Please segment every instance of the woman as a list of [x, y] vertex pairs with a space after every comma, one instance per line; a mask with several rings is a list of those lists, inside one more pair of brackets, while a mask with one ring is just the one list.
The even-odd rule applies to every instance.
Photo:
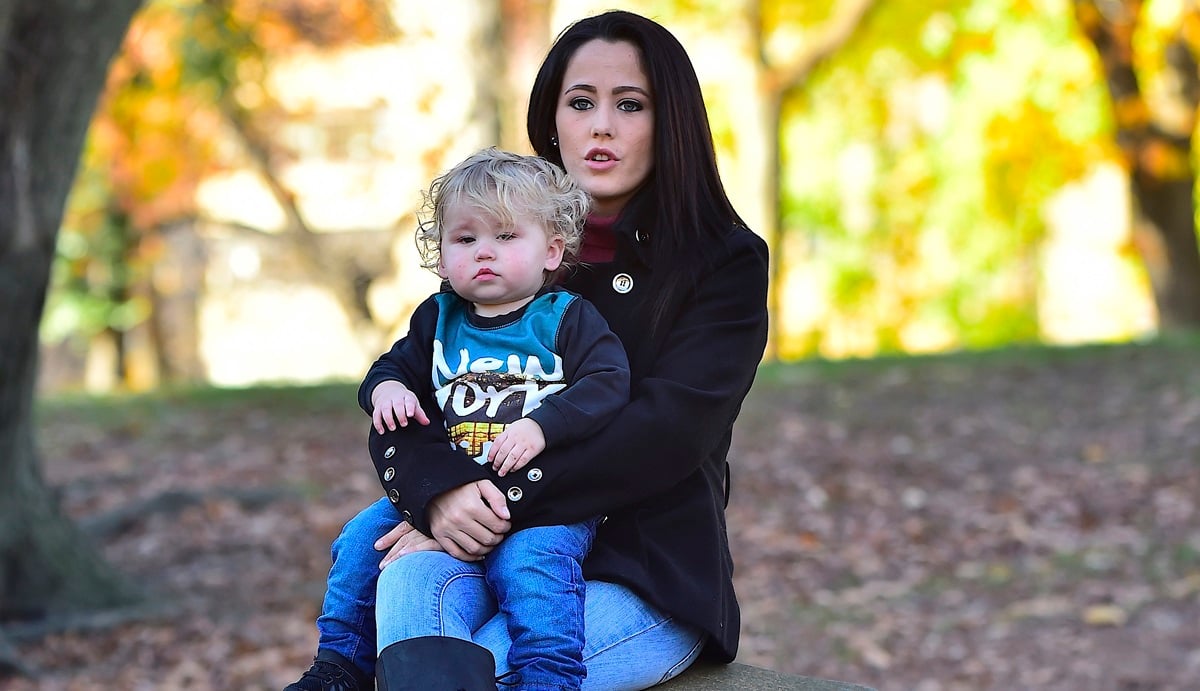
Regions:
[[606, 515], [586, 563], [586, 689], [643, 689], [675, 676], [701, 655], [726, 663], [736, 655], [740, 623], [725, 525], [729, 472], [726, 461], [733, 423], [755, 374], [766, 340], [767, 253], [764, 242], [744, 226], [722, 187], [698, 79], [684, 48], [664, 27], [633, 13], [610, 12], [577, 22], [562, 33], [549, 52], [533, 86], [526, 126], [536, 153], [563, 167], [594, 199], [581, 266], [563, 284], [594, 303], [626, 347], [631, 367], [632, 399], [611, 424], [589, 439], [539, 456], [538, 473], [499, 478], [460, 458], [439, 434], [441, 420], [371, 436], [371, 452], [388, 495], [408, 521], [380, 542], [391, 547], [377, 590], [380, 689], [420, 688], [417, 673], [477, 674], [490, 680], [492, 659], [500, 661], [502, 682], [509, 635], [476, 563], [514, 527], [569, 522]]

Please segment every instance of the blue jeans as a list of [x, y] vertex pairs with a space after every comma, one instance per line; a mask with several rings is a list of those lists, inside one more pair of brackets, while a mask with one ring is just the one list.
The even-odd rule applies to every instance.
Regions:
[[327, 585], [321, 613], [316, 622], [319, 635], [318, 648], [335, 651], [352, 662], [368, 676], [373, 677], [376, 659], [375, 626], [376, 583], [380, 573], [379, 565], [384, 554], [373, 549], [373, 542], [401, 522], [399, 514], [386, 498], [382, 498], [361, 511], [345, 525], [331, 547], [332, 564], [327, 580]]
[[[583, 663], [584, 607], [584, 584], [581, 563], [590, 548], [598, 520], [585, 523], [527, 528], [507, 536], [484, 560], [486, 580], [506, 618], [512, 642], [507, 661], [509, 669], [518, 670], [525, 683], [545, 688], [578, 689], [586, 671]], [[375, 588], [381, 554], [367, 547], [400, 522], [397, 512], [385, 499], [380, 499], [350, 520], [332, 545], [332, 565], [321, 615], [318, 619], [319, 647], [340, 653], [369, 675], [375, 663], [374, 628]]]
[[[472, 641], [491, 650], [497, 662], [498, 677], [514, 669], [508, 661], [513, 644], [507, 623], [486, 580], [485, 569], [482, 564], [462, 562], [442, 552], [419, 552], [404, 556], [387, 567], [379, 576], [377, 609], [378, 643], [380, 650], [397, 641], [428, 635], [452, 636]], [[688, 667], [699, 654], [705, 639], [703, 632], [657, 610], [622, 585], [600, 581], [585, 582], [583, 662], [588, 673], [581, 687], [586, 691], [631, 691], [648, 688], [674, 677]], [[522, 687], [533, 680], [522, 679]]]
[[507, 536], [484, 560], [485, 578], [505, 619], [512, 643], [507, 656], [508, 668], [518, 672], [521, 684], [538, 688], [561, 689], [579, 689], [587, 671], [583, 662], [585, 585], [581, 565], [590, 548], [599, 520], [594, 519], [583, 523], [525, 528]]

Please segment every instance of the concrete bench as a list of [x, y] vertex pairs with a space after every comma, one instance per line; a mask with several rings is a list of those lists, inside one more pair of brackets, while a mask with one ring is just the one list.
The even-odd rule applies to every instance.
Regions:
[[669, 682], [654, 688], [666, 691], [820, 691], [874, 691], [868, 687], [838, 681], [784, 674], [766, 669], [738, 663], [725, 665], [697, 662], [682, 674]]

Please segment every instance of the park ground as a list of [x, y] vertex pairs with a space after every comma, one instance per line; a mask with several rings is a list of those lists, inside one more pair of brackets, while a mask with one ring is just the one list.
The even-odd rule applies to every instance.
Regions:
[[[1012, 349], [982, 353], [763, 367], [735, 433], [729, 524], [743, 609], [742, 662], [799, 674], [858, 682], [883, 691], [1009, 689], [1160, 691], [1200, 688], [1200, 339], [1195, 337], [1117, 346]], [[380, 493], [365, 451], [366, 419], [356, 407], [353, 384], [316, 387], [163, 392], [141, 397], [48, 399], [39, 404], [39, 430], [46, 480], [60, 489], [62, 505], [146, 598], [138, 607], [51, 624], [4, 624], [30, 676], [0, 679], [2, 690], [278, 690], [308, 666], [317, 637], [314, 626], [329, 560], [328, 546], [345, 520]]]

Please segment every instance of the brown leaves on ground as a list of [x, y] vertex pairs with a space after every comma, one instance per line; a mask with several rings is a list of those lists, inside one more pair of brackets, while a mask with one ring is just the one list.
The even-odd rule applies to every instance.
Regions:
[[[1014, 689], [1161, 690], [1195, 688], [1200, 664], [1200, 345], [1166, 344], [1056, 351], [1033, 350], [950, 357], [766, 367], [746, 405], [731, 454], [734, 482], [729, 521], [743, 611], [742, 662], [807, 675], [848, 680], [885, 690]], [[54, 402], [43, 405], [41, 443], [48, 481], [61, 488], [64, 508], [96, 533], [108, 557], [145, 588], [151, 608], [123, 619], [83, 621], [73, 630], [33, 638], [12, 627], [23, 660], [38, 671], [37, 678], [0, 681], [5, 691], [111, 689], [280, 689], [310, 663], [330, 543], [345, 520], [380, 493], [365, 450], [366, 418], [355, 407], [352, 386], [225, 392], [86, 403]]]

